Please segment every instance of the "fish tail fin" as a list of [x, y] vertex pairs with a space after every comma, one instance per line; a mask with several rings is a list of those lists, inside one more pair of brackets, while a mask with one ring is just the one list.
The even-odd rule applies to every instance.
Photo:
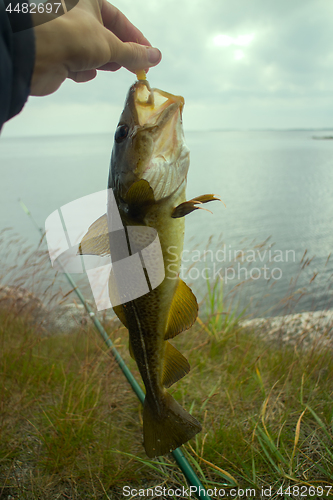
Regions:
[[163, 395], [163, 402], [162, 411], [158, 414], [149, 402], [148, 398], [145, 399], [143, 415], [143, 424], [144, 444], [147, 455], [151, 458], [163, 455], [172, 451], [188, 441], [202, 429], [201, 424], [183, 408], [175, 400], [171, 395], [166, 392]]

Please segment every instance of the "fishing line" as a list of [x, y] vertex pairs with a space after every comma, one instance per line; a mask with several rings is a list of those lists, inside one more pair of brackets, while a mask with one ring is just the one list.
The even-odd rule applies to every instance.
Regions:
[[[92, 309], [85, 300], [81, 292], [69, 273], [67, 273], [61, 263], [59, 262], [64, 274], [83, 305], [87, 311], [89, 316], [111, 352], [117, 363], [121, 369], [136, 395], [142, 404], [144, 403], [145, 395], [140, 386], [123, 359], [119, 353]], [[195, 495], [199, 500], [212, 500], [185, 456], [181, 448], [180, 447], [171, 452], [176, 462], [190, 485], [196, 488]], [[29, 210], [20, 198], [19, 203], [24, 211], [31, 220], [36, 228], [40, 233], [43, 238], [44, 236], [44, 231], [39, 226]]]

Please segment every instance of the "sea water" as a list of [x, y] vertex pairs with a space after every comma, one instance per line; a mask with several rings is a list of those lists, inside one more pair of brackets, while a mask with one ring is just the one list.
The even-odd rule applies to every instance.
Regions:
[[[224, 131], [186, 132], [186, 140], [191, 152], [191, 162], [188, 177], [187, 199], [210, 192], [219, 195], [223, 202], [214, 202], [203, 206], [214, 214], [199, 209], [186, 217], [186, 232], [181, 277], [194, 289], [200, 301], [206, 295], [208, 278], [210, 287], [217, 281], [223, 285], [223, 293], [233, 298], [232, 307], [248, 307], [247, 312], [257, 315], [268, 315], [333, 307], [332, 275], [333, 271], [333, 257], [329, 258], [333, 245], [333, 141], [313, 138], [317, 136], [331, 136], [331, 131]], [[39, 239], [38, 233], [18, 202], [19, 197], [27, 205], [38, 224], [42, 227], [48, 215], [65, 204], [106, 188], [113, 138], [108, 135], [93, 135], [88, 136], [0, 138], [0, 228], [10, 227], [26, 241], [34, 246]]]

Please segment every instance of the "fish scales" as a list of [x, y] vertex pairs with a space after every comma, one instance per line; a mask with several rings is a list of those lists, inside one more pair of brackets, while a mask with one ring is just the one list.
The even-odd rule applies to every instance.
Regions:
[[[140, 232], [131, 229], [141, 227], [152, 228], [157, 232], [162, 251], [165, 274], [164, 280], [155, 288], [150, 287], [149, 293], [114, 307], [114, 311], [129, 331], [129, 345], [131, 356], [135, 359], [146, 389], [143, 417], [144, 446], [148, 457], [154, 457], [168, 453], [186, 442], [201, 430], [201, 424], [174, 400], [174, 398], [165, 390], [189, 372], [190, 367], [187, 360], [168, 340], [190, 327], [196, 320], [198, 307], [195, 297], [190, 289], [179, 277], [179, 273], [185, 228], [184, 217], [205, 203], [220, 199], [213, 195], [205, 195], [186, 201], [186, 179], [189, 166], [189, 151], [185, 144], [182, 123], [183, 98], [152, 88], [146, 80], [139, 80], [130, 88], [116, 132], [111, 158], [108, 186], [113, 192], [127, 237], [128, 248], [131, 249], [131, 237], [142, 247], [144, 239]], [[101, 247], [108, 248], [113, 260], [115, 251], [105, 232], [107, 214], [92, 225], [81, 242], [80, 250], [82, 254], [101, 254]], [[98, 250], [93, 238], [100, 233]]]

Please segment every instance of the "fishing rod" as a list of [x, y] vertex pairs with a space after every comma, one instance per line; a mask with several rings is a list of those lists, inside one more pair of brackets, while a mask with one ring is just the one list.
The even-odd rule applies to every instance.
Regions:
[[[117, 363], [121, 369], [136, 395], [142, 404], [144, 403], [145, 395], [140, 386], [123, 359], [119, 353], [92, 309], [86, 301], [80, 290], [69, 273], [68, 274], [60, 261], [60, 265], [68, 281], [77, 295], [79, 299], [87, 311], [89, 316], [111, 352]], [[212, 500], [185, 456], [181, 448], [180, 447], [171, 452], [175, 460], [188, 482], [190, 486], [195, 488], [194, 495], [200, 500]], [[20, 198], [19, 202], [23, 210], [32, 221], [37, 230], [39, 231], [42, 237], [44, 237], [44, 232], [42, 228], [40, 228], [30, 211]]]

